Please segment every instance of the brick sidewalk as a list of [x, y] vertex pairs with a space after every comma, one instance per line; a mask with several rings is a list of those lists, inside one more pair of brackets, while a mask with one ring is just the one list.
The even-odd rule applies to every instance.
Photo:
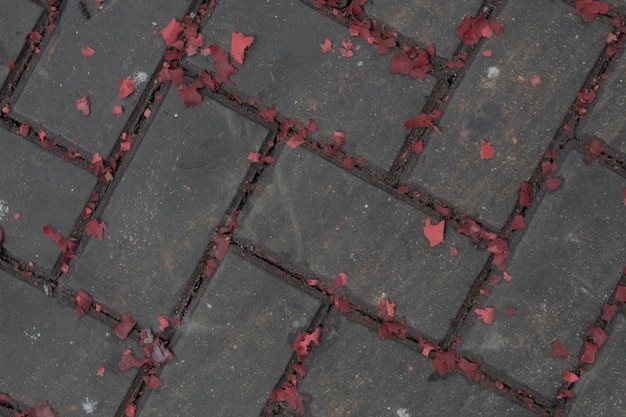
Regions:
[[235, 1], [0, 0], [0, 175], [0, 415], [14, 417], [117, 416], [531, 416], [614, 416], [623, 414], [626, 281], [626, 96], [624, 52], [626, 1], [562, 0], [421, 0], [297, 0]]

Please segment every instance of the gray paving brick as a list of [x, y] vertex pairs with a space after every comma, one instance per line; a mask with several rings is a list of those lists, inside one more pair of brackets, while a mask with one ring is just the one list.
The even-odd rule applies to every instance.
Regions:
[[[266, 130], [211, 100], [191, 109], [185, 108], [177, 92], [171, 89], [153, 123], [113, 196], [101, 220], [107, 225], [103, 240], [91, 239], [69, 280], [70, 285], [83, 289], [104, 302], [122, 311], [131, 311], [138, 322], [156, 326], [158, 314], [167, 314], [173, 306], [178, 289], [191, 275], [243, 179], [249, 164], [247, 153], [258, 150], [266, 135]], [[199, 128], [187, 129], [194, 123]]]
[[461, 41], [455, 34], [456, 29], [461, 22], [464, 16], [473, 16], [479, 11], [482, 1], [478, 0], [425, 0], [404, 1], [396, 0], [378, 0], [365, 3], [365, 12], [380, 20], [392, 26], [403, 34], [418, 40], [424, 47], [433, 42], [438, 54], [451, 60], [455, 50]]
[[[548, 144], [552, 139], [603, 46], [610, 28], [597, 23], [587, 24], [562, 2], [545, 3], [540, 0], [532, 0], [524, 2], [509, 2], [498, 19], [505, 27], [505, 35], [487, 39], [481, 50], [492, 50], [492, 57], [485, 57], [480, 53], [451, 100], [438, 124], [443, 136], [432, 134], [409, 180], [425, 186], [439, 196], [463, 208], [487, 223], [497, 227], [501, 226], [517, 201], [518, 185], [529, 178]], [[489, 142], [495, 149], [495, 158], [486, 161], [480, 159], [481, 139]], [[529, 79], [538, 74], [544, 83], [534, 88], [530, 84]], [[489, 68], [497, 68], [500, 76], [488, 78]], [[539, 15], [527, 11], [542, 9]]]
[[304, 362], [308, 373], [298, 388], [302, 394], [311, 398], [307, 406], [311, 416], [339, 417], [346, 416], [379, 417], [434, 416], [513, 416], [520, 417], [536, 415], [530, 411], [512, 403], [496, 394], [481, 389], [479, 385], [469, 383], [461, 374], [440, 378], [433, 369], [430, 361], [417, 352], [390, 341], [380, 341], [376, 333], [340, 317], [329, 331], [323, 333], [321, 346]]
[[[78, 0], [69, 0], [62, 17], [30, 80], [16, 104], [14, 110], [42, 124], [92, 152], [99, 152], [106, 157], [120, 134], [132, 108], [136, 105], [140, 94], [146, 86], [146, 82], [139, 82], [142, 77], [150, 77], [162, 56], [165, 44], [159, 32], [173, 16], [181, 18], [191, 0], [179, 0], [175, 2], [164, 0], [144, 2], [140, 6], [125, 2], [107, 2], [97, 5], [92, 2], [85, 2], [90, 13], [90, 20], [83, 16]], [[136, 92], [126, 99], [118, 99], [118, 84], [126, 77], [137, 79]], [[77, 110], [76, 100], [88, 96], [92, 112], [87, 117]], [[87, 59], [82, 56], [81, 48], [88, 46], [95, 50], [95, 54]], [[112, 115], [114, 105], [122, 105], [126, 111], [121, 115]], [[132, 13], [135, 7], [141, 7], [141, 13]]]
[[[2, 327], [0, 367], [0, 392], [5, 392], [18, 400], [33, 407], [47, 399], [60, 416], [93, 415], [114, 415], [134, 376], [131, 372], [122, 374], [117, 366], [122, 352], [131, 346], [128, 341], [120, 341], [109, 329], [86, 317], [79, 319], [73, 309], [60, 304], [15, 278], [0, 270], [0, 323]], [[98, 376], [97, 371], [104, 366], [104, 375]]]
[[43, 233], [42, 228], [48, 225], [62, 234], [65, 239], [69, 238], [76, 219], [89, 198], [96, 181], [95, 177], [71, 164], [65, 162], [7, 130], [1, 129], [0, 134], [0, 205], [0, 225], [4, 231], [2, 246], [11, 254], [18, 257], [24, 262], [33, 261], [37, 266], [50, 270], [61, 253], [58, 245]]
[[610, 78], [604, 87], [599, 99], [590, 115], [583, 128], [584, 133], [603, 139], [608, 145], [626, 154], [626, 124], [624, 121], [622, 110], [626, 104], [626, 61], [620, 61], [617, 65]]
[[626, 325], [623, 315], [619, 314], [615, 318], [615, 323], [609, 339], [599, 352], [598, 359], [591, 369], [585, 372], [575, 386], [574, 391], [576, 396], [571, 407], [570, 417], [603, 416], [617, 415], [621, 414], [626, 406], [623, 394], [623, 387], [626, 386], [626, 381], [622, 371], [626, 365], [623, 351], [626, 341]]
[[[513, 377], [548, 396], [557, 394], [555, 390], [562, 381], [562, 370], [571, 368], [583, 344], [586, 330], [594, 323], [621, 276], [626, 255], [626, 239], [623, 232], [626, 226], [626, 212], [623, 206], [622, 192], [626, 181], [603, 167], [586, 163], [581, 155], [572, 151], [563, 162], [557, 174], [564, 179], [561, 188], [546, 195], [527, 227], [524, 238], [511, 254], [508, 270], [513, 279], [495, 286], [485, 305], [496, 307], [496, 320], [491, 326], [478, 321], [462, 342], [461, 350], [478, 355], [483, 361], [507, 372]], [[555, 339], [564, 344], [572, 356], [572, 360], [562, 357], [553, 358], [551, 344]], [[517, 311], [508, 317], [505, 310], [510, 307]]]
[[173, 347], [176, 358], [162, 374], [163, 387], [152, 394], [144, 411], [144, 415], [173, 417], [210, 414], [224, 416], [259, 416], [266, 402], [293, 354], [292, 347], [298, 332], [305, 331], [320, 305], [318, 301], [292, 287], [281, 279], [270, 275], [237, 256], [228, 255], [209, 285], [190, 321], [182, 325], [180, 339]]
[[[311, 117], [319, 127], [317, 135], [324, 142], [331, 142], [334, 130], [346, 133], [346, 150], [360, 155], [386, 169], [390, 167], [393, 160], [404, 142], [406, 132], [402, 124], [419, 113], [434, 84], [432, 76], [425, 81], [390, 74], [391, 57], [377, 54], [375, 47], [358, 38], [351, 38], [347, 28], [335, 23], [299, 2], [257, 2], [247, 3], [230, 1], [220, 5], [203, 30], [208, 44], [216, 43], [224, 50], [229, 51], [232, 31], [241, 31], [255, 38], [237, 75], [231, 77], [237, 89], [269, 106], [274, 106], [285, 116], [298, 118], [304, 125]], [[353, 42], [354, 57], [346, 58], [340, 56], [341, 41]], [[327, 38], [333, 42], [333, 50], [323, 55], [320, 45]], [[208, 68], [212, 68], [211, 57], [194, 61]]]
[[[293, 262], [300, 263], [331, 280], [340, 272], [348, 273], [348, 289], [367, 303], [377, 306], [381, 299], [387, 297], [397, 304], [397, 315], [406, 315], [411, 324], [435, 337], [442, 338], [487, 258], [485, 251], [479, 251], [469, 240], [450, 229], [446, 231], [444, 244], [431, 248], [423, 232], [424, 222], [427, 218], [404, 203], [331, 165], [316, 156], [299, 149], [285, 148], [272, 173], [272, 183], [261, 187], [259, 197], [240, 217], [241, 230], [236, 230], [236, 236], [243, 236]], [[451, 256], [450, 252], [456, 246], [459, 256]]]
[[18, 57], [25, 42], [25, 37], [34, 27], [43, 9], [37, 5], [31, 2], [22, 2], [19, 7], [15, 7], [15, 2], [11, 0], [0, 0], [0, 87], [9, 73], [9, 69], [6, 64], [10, 61], [14, 62]]

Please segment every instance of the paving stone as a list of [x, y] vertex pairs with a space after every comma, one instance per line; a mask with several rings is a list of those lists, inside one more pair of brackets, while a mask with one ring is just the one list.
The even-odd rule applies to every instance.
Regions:
[[576, 395], [569, 416], [574, 417], [603, 416], [620, 415], [626, 406], [622, 388], [626, 385], [626, 380], [622, 371], [626, 365], [624, 354], [624, 347], [626, 343], [626, 325], [623, 315], [619, 314], [615, 318], [615, 323], [609, 339], [599, 352], [597, 360], [591, 369], [585, 372], [575, 386], [574, 391]]
[[416, 0], [408, 2], [399, 0], [379, 0], [374, 2], [370, 1], [365, 4], [365, 11], [382, 22], [389, 24], [402, 33], [415, 39], [423, 46], [433, 43], [438, 54], [450, 60], [461, 41], [455, 34], [456, 29], [461, 22], [464, 16], [475, 16], [480, 9], [482, 1], [478, 0]]
[[[562, 370], [571, 368], [583, 344], [586, 331], [595, 321], [621, 277], [626, 251], [626, 238], [623, 232], [626, 227], [626, 212], [623, 206], [622, 192], [626, 181], [605, 168], [595, 164], [587, 164], [581, 155], [571, 152], [557, 172], [564, 179], [560, 189], [546, 195], [525, 231], [525, 236], [510, 256], [508, 271], [514, 279], [496, 286], [485, 304], [496, 308], [496, 320], [491, 326], [478, 321], [463, 340], [462, 351], [477, 355], [483, 362], [504, 370], [511, 376], [548, 396], [555, 394], [557, 386], [562, 382]], [[556, 339], [566, 346], [574, 358], [552, 357], [551, 343]], [[511, 306], [517, 311], [508, 317], [504, 311]]]
[[390, 341], [381, 341], [375, 333], [340, 316], [331, 329], [322, 336], [322, 344], [313, 352], [305, 363], [307, 373], [299, 388], [300, 392], [311, 399], [307, 407], [310, 416], [321, 417], [358, 416], [362, 417], [451, 416], [533, 416], [532, 412], [512, 403], [499, 395], [482, 389], [476, 384], [470, 384], [463, 376], [457, 375], [440, 378], [433, 369], [430, 361], [417, 352]]
[[103, 240], [91, 239], [70, 277], [70, 285], [83, 289], [111, 307], [131, 312], [139, 323], [158, 327], [157, 316], [169, 312], [175, 301], [179, 287], [189, 278], [228, 207], [249, 165], [248, 153], [259, 149], [267, 133], [265, 129], [210, 100], [197, 107], [185, 109], [177, 92], [172, 89], [168, 94], [153, 123], [113, 196], [101, 219], [107, 226]]
[[[610, 28], [597, 22], [589, 24], [573, 14], [573, 9], [564, 3], [531, 0], [523, 2], [509, 2], [498, 19], [505, 27], [505, 35], [488, 38], [480, 51], [492, 50], [492, 57], [485, 57], [479, 53], [438, 123], [443, 135], [432, 135], [409, 180], [423, 185], [439, 196], [468, 211], [474, 216], [495, 227], [501, 227], [518, 199], [518, 185], [529, 178], [559, 126], [605, 43], [606, 35]], [[481, 139], [489, 142], [495, 149], [495, 158], [486, 161], [480, 159]], [[529, 79], [538, 74], [544, 82], [535, 88], [531, 86]], [[529, 13], [529, 10], [541, 10], [541, 13]], [[493, 76], [497, 67], [499, 76]]]
[[27, 1], [21, 3], [19, 7], [15, 7], [15, 2], [11, 0], [0, 0], [0, 87], [9, 73], [9, 69], [6, 64], [10, 61], [15, 62], [19, 55], [25, 42], [25, 37], [34, 27], [43, 9], [35, 3]]
[[39, 267], [50, 270], [61, 253], [57, 244], [51, 239], [43, 234], [42, 228], [47, 225], [60, 232], [65, 238], [69, 237], [75, 222], [88, 199], [96, 182], [95, 177], [32, 144], [24, 139], [2, 128], [0, 132], [0, 208], [0, 226], [4, 229], [3, 248], [24, 262], [32, 261]]
[[[90, 414], [113, 416], [134, 376], [132, 372], [122, 374], [117, 365], [123, 351], [130, 347], [131, 342], [119, 340], [108, 328], [87, 317], [79, 319], [73, 309], [61, 304], [4, 272], [0, 271], [0, 324], [3, 336], [0, 340], [1, 359], [0, 392], [7, 393], [21, 402], [34, 407], [47, 399], [60, 416], [82, 416]], [[106, 368], [102, 377], [96, 374], [101, 367]]]
[[[347, 29], [299, 2], [286, 3], [277, 1], [245, 3], [232, 1], [220, 3], [203, 30], [207, 44], [215, 43], [229, 52], [232, 31], [242, 32], [255, 38], [237, 75], [231, 77], [238, 90], [261, 101], [265, 106], [275, 106], [284, 116], [297, 118], [305, 125], [311, 117], [319, 127], [317, 134], [324, 142], [330, 142], [334, 130], [346, 133], [346, 151], [360, 155], [385, 169], [389, 168], [405, 140], [404, 121], [417, 116], [435, 84], [431, 76], [425, 81], [390, 74], [391, 57], [377, 54], [375, 47], [358, 38], [351, 38]], [[352, 41], [354, 56], [346, 58], [340, 56], [341, 41]], [[320, 46], [327, 38], [332, 41], [333, 49], [324, 55]], [[193, 61], [207, 68], [212, 68], [211, 56]]]
[[623, 110], [626, 105], [626, 61], [620, 61], [617, 65], [606, 85], [602, 89], [599, 99], [585, 124], [583, 128], [583, 132], [590, 135], [601, 138], [608, 144], [621, 152], [626, 153], [626, 124], [623, 119]]
[[[242, 212], [236, 236], [242, 236], [295, 263], [299, 263], [332, 280], [340, 271], [348, 274], [347, 288], [362, 300], [375, 306], [386, 296], [396, 303], [398, 316], [406, 315], [410, 324], [438, 339], [443, 337], [470, 287], [488, 257], [486, 253], [474, 247], [470, 240], [449, 229], [446, 233], [444, 243], [431, 249], [423, 232], [424, 222], [427, 218], [404, 203], [348, 174], [304, 150], [285, 148], [271, 174], [271, 183], [262, 185], [258, 199]], [[451, 256], [450, 252], [453, 247], [457, 248], [459, 256]]]
[[[169, 1], [165, 0], [143, 1], [140, 6], [124, 2], [107, 2], [97, 5], [92, 2], [85, 2], [90, 13], [90, 19], [83, 16], [78, 0], [70, 0], [66, 5], [59, 23], [30, 80], [16, 104], [14, 110], [42, 124], [92, 152], [99, 152], [104, 156], [108, 155], [122, 131], [127, 118], [146, 85], [146, 79], [154, 72], [166, 45], [159, 32], [173, 16], [181, 18], [191, 0]], [[136, 92], [126, 99], [118, 99], [118, 84], [127, 76], [136, 80]], [[88, 117], [77, 110], [76, 100], [87, 96], [92, 109]], [[85, 59], [80, 49], [88, 46], [95, 50], [94, 55]], [[126, 111], [121, 115], [112, 115], [114, 105], [122, 105]], [[141, 13], [133, 13], [134, 7], [141, 7]]]
[[208, 409], [211, 415], [227, 416], [259, 416], [280, 377], [285, 370], [293, 353], [292, 347], [298, 333], [306, 330], [320, 305], [318, 301], [292, 287], [281, 279], [270, 275], [237, 256], [227, 255], [223, 264], [212, 279], [191, 320], [182, 326], [180, 339], [174, 346], [175, 360], [169, 364], [162, 375], [163, 387], [153, 393], [142, 414], [152, 416], [178, 416], [205, 415]]

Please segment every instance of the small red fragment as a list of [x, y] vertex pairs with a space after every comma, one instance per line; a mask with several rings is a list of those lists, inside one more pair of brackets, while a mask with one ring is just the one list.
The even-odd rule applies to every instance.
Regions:
[[118, 85], [119, 92], [118, 97], [122, 99], [126, 98], [131, 95], [134, 91], [135, 83], [135, 81], [129, 78], [124, 78]]
[[352, 52], [353, 43], [349, 41], [343, 41], [341, 42], [342, 48], [340, 48], [342, 58], [343, 57], [352, 57], [354, 54], [353, 50]]
[[506, 310], [506, 315], [509, 316], [513, 315], [516, 311], [516, 309], [511, 307], [508, 307]]
[[405, 121], [404, 126], [407, 129], [424, 127], [422, 128], [431, 128], [441, 134], [441, 132], [438, 127], [434, 125], [433, 121], [439, 118], [442, 114], [440, 110], [437, 109], [432, 112], [428, 114], [424, 113], [420, 113], [419, 115], [412, 119]]
[[459, 358], [458, 365], [463, 372], [466, 377], [469, 381], [478, 381], [483, 379], [484, 375], [481, 371], [481, 366], [480, 362], [471, 362], [463, 358]]
[[588, 0], [577, 0], [575, 13], [578, 15], [582, 13], [583, 19], [587, 22], [591, 23], [595, 19], [598, 14], [606, 14], [610, 9], [610, 4], [604, 1]]
[[405, 185], [402, 185], [397, 188], [397, 190], [398, 194], [402, 195], [406, 195], [409, 191], [409, 187]]
[[261, 154], [257, 152], [250, 152], [248, 156], [248, 159], [250, 162], [257, 163], [259, 162], [261, 158]]
[[593, 155], [600, 156], [605, 149], [605, 147], [601, 145], [599, 141], [595, 139], [592, 139], [592, 143], [589, 147], [589, 152]]
[[166, 42], [167, 47], [171, 47], [178, 39], [181, 34], [183, 33], [184, 29], [181, 23], [180, 23], [174, 18], [172, 18], [166, 27], [159, 32], [163, 37]]
[[97, 236], [99, 241], [103, 239], [103, 233], [107, 228], [106, 224], [104, 222], [100, 222], [99, 223], [97, 219], [92, 219], [91, 221], [87, 223], [85, 231], [88, 236]]
[[126, 407], [125, 412], [125, 417], [135, 417], [137, 406], [134, 404], [130, 404]]
[[564, 370], [563, 373], [563, 380], [569, 383], [573, 383], [579, 380], [579, 377], [575, 374], [567, 370]]
[[322, 48], [322, 52], [325, 53], [329, 52], [332, 48], [332, 42], [327, 38], [324, 42], [320, 44], [321, 50]]
[[481, 37], [490, 38], [492, 37], [494, 32], [502, 36], [504, 32], [504, 26], [495, 22], [489, 22], [483, 14], [482, 14], [474, 18], [470, 16], [465, 16], [459, 25], [456, 30], [456, 35], [462, 39], [463, 44], [470, 45], [474, 45], [479, 41]]
[[149, 118], [151, 115], [152, 111], [150, 109], [146, 108], [144, 111], [144, 116], [145, 118]]
[[[27, 410], [23, 416], [26, 417], [57, 417], [57, 416], [47, 400], [32, 409]], [[15, 415], [18, 416], [23, 415], [20, 413]]]
[[520, 190], [520, 194], [519, 201], [520, 205], [525, 207], [529, 206], [532, 200], [532, 194], [533, 188], [531, 184], [529, 183], [523, 183], [519, 185]]
[[585, 346], [583, 354], [581, 357], [582, 362], [591, 364], [595, 361], [595, 357], [597, 353], [598, 349], [598, 347], [595, 343], [589, 342], [585, 342]]
[[420, 154], [423, 150], [424, 143], [421, 139], [411, 145], [411, 151], [415, 154]]
[[321, 332], [321, 327], [317, 327], [312, 333], [308, 333], [300, 332], [297, 336], [293, 346], [293, 351], [297, 353], [299, 362], [302, 362], [309, 352], [310, 347], [313, 343], [319, 346], [320, 342]]
[[613, 316], [618, 309], [617, 305], [613, 304], [606, 304], [603, 309], [603, 312], [601, 317], [603, 321], [610, 322]]
[[480, 320], [487, 324], [491, 324], [494, 322], [495, 318], [495, 308], [493, 307], [487, 307], [484, 309], [474, 309], [474, 312], [478, 315]]
[[81, 52], [84, 58], [87, 58], [92, 56], [95, 54], [95, 50], [89, 46], [87, 46], [82, 48], [81, 47]]
[[234, 60], [241, 65], [243, 63], [245, 50], [253, 44], [254, 38], [253, 36], [247, 36], [240, 32], [234, 32], [234, 30], [231, 34], [231, 54]]
[[112, 114], [117, 115], [122, 113], [123, 111], [123, 107], [118, 105], [116, 105], [113, 107]]
[[265, 121], [269, 123], [273, 123], [276, 115], [277, 114], [277, 110], [274, 106], [270, 108], [266, 108], [262, 110], [259, 112], [259, 116]]
[[105, 367], [101, 367], [97, 370], [96, 375], [99, 376], [103, 376], [105, 372]]
[[436, 246], [442, 243], [444, 239], [445, 220], [441, 220], [438, 224], [432, 225], [430, 219], [426, 219], [425, 225], [423, 230], [425, 235], [429, 241], [430, 247]]
[[511, 225], [511, 230], [513, 230], [524, 229], [526, 226], [524, 218], [522, 215], [516, 215], [513, 220], [513, 221]]
[[626, 285], [620, 285], [617, 287], [616, 294], [616, 301], [625, 302], [626, 302]]
[[539, 75], [534, 75], [534, 76], [530, 78], [530, 83], [533, 88], [537, 87], [543, 83], [543, 82]]
[[287, 145], [294, 149], [299, 146], [303, 144], [305, 141], [304, 137], [300, 134], [296, 134], [288, 140]]
[[551, 178], [546, 181], [546, 188], [551, 191], [555, 191], [556, 190], [560, 187], [561, 183], [561, 179], [558, 177], [553, 177], [555, 178]]
[[458, 249], [455, 247], [454, 247], [450, 249], [450, 256], [454, 257], [458, 255]]
[[189, 108], [199, 106], [202, 102], [202, 96], [198, 92], [198, 87], [197, 83], [194, 83], [185, 88], [179, 88], [178, 92], [182, 100], [184, 105]]
[[504, 389], [504, 385], [501, 381], [497, 381], [496, 380], [495, 385], [499, 390], [503, 390]]
[[26, 124], [23, 124], [19, 126], [16, 132], [19, 135], [24, 137], [28, 136], [28, 135], [30, 131], [30, 125]]
[[551, 342], [552, 352], [552, 357], [564, 357], [568, 359], [568, 360], [572, 358], [566, 347], [560, 341], [556, 340], [555, 340]]
[[340, 272], [336, 277], [335, 279], [334, 288], [337, 289], [341, 287], [346, 285], [347, 283], [348, 278], [346, 273]]
[[454, 371], [456, 364], [456, 355], [455, 351], [447, 351], [437, 350], [435, 353], [435, 357], [432, 363], [432, 367], [438, 372], [440, 376], [445, 376], [449, 372]]
[[488, 143], [487, 141], [483, 140], [481, 140], [481, 146], [480, 155], [481, 159], [485, 160], [489, 160], [493, 158], [495, 153], [494, 150], [493, 146]]
[[115, 323], [114, 327], [114, 331], [117, 337], [122, 340], [126, 339], [136, 324], [136, 321], [132, 318], [131, 314], [124, 314], [122, 317], [120, 322]]
[[81, 319], [87, 312], [91, 310], [93, 299], [91, 296], [82, 290], [78, 290], [75, 300], [76, 304], [75, 311]]
[[586, 335], [592, 339], [593, 343], [597, 345], [599, 349], [606, 341], [607, 341], [609, 337], [607, 333], [601, 328], [595, 326], [591, 326], [588, 330], [586, 334]]
[[483, 56], [487, 57], [491, 57], [492, 55], [492, 50], [484, 50], [482, 53]]
[[85, 96], [76, 100], [76, 106], [79, 112], [80, 111], [84, 116], [88, 116], [90, 113], [90, 105], [88, 97]]

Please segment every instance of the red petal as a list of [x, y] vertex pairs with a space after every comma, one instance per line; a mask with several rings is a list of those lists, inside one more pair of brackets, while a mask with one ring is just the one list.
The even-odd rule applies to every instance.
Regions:
[[425, 235], [429, 241], [431, 247], [437, 246], [443, 242], [444, 238], [445, 220], [441, 220], [438, 224], [432, 225], [430, 219], [426, 219], [426, 222], [423, 230]]
[[87, 312], [91, 310], [93, 299], [91, 296], [82, 290], [78, 290], [75, 300], [76, 304], [75, 311], [79, 317], [83, 317]]
[[441, 133], [439, 129], [434, 125], [433, 121], [441, 116], [441, 110], [434, 110], [431, 114], [420, 113], [419, 115], [412, 119], [405, 121], [404, 126], [407, 129], [423, 127], [424, 128], [431, 128], [440, 133]]
[[483, 378], [484, 376], [480, 370], [481, 366], [480, 362], [470, 362], [464, 358], [460, 358], [458, 362], [458, 367], [462, 370], [466, 377], [470, 381], [477, 381]]
[[495, 318], [495, 308], [493, 307], [487, 307], [484, 309], [474, 309], [474, 312], [478, 315], [480, 320], [487, 324], [491, 324], [494, 322]]
[[603, 309], [602, 317], [601, 317], [603, 321], [610, 322], [614, 314], [618, 309], [617, 305], [613, 304], [606, 304]]
[[126, 407], [125, 412], [125, 417], [135, 417], [137, 406], [134, 404], [130, 404]]
[[531, 184], [527, 183], [521, 183], [519, 189], [520, 187], [520, 194], [519, 201], [520, 205], [526, 207], [530, 205], [532, 198], [531, 199], [532, 190], [533, 188]]
[[122, 99], [126, 98], [131, 95], [134, 91], [135, 83], [135, 81], [129, 78], [126, 78], [121, 81], [118, 85], [119, 92], [118, 97]]
[[516, 311], [515, 308], [509, 307], [506, 310], [506, 315], [509, 316], [513, 315]]
[[624, 285], [620, 285], [617, 287], [616, 294], [616, 300], [622, 302], [626, 302], [626, 286]]
[[117, 337], [122, 340], [126, 339], [128, 335], [132, 330], [136, 324], [136, 322], [129, 313], [122, 316], [122, 317], [120, 322], [114, 324], [114, 331]]
[[56, 415], [47, 400], [46, 400], [35, 408], [26, 411], [26, 417], [56, 417]]
[[182, 25], [174, 18], [172, 18], [166, 27], [159, 32], [163, 37], [166, 42], [167, 47], [171, 47], [178, 39], [181, 34], [183, 33], [184, 29]]
[[551, 191], [557, 190], [560, 187], [561, 183], [561, 179], [557, 177], [553, 177], [555, 178], [551, 178], [546, 181], [546, 188]]
[[530, 79], [530, 83], [532, 87], [536, 87], [539, 86], [543, 82], [539, 75], [535, 75]]
[[211, 237], [215, 245], [210, 253], [219, 260], [223, 260], [227, 254], [230, 243], [230, 236], [226, 235], [218, 235]]
[[93, 219], [88, 223], [87, 223], [85, 231], [87, 235], [92, 236], [97, 236], [99, 241], [103, 239], [103, 233], [107, 228], [106, 224], [104, 222], [100, 223], [97, 219]]
[[344, 145], [346, 136], [345, 133], [336, 131], [334, 131], [333, 136], [333, 141], [336, 143], [337, 147], [340, 147]]
[[421, 139], [416, 142], [412, 144], [411, 148], [412, 152], [416, 154], [420, 154], [423, 150], [423, 144], [424, 146], [423, 139], [422, 141]]
[[47, 225], [42, 228], [44, 235], [45, 235], [49, 237], [55, 241], [63, 253], [67, 251], [67, 242], [64, 240], [59, 232], [51, 228], [51, 227]]
[[592, 339], [593, 343], [597, 345], [599, 349], [606, 341], [607, 341], [609, 337], [607, 333], [602, 329], [598, 327], [594, 326], [591, 326], [588, 330], [586, 334]]
[[105, 367], [101, 367], [97, 370], [96, 375], [99, 376], [103, 376], [105, 372]]
[[571, 359], [571, 355], [569, 353], [567, 349], [560, 341], [556, 340], [555, 341], [551, 342], [552, 352], [552, 356], [555, 357], [566, 357], [568, 360]]
[[591, 364], [595, 361], [595, 357], [598, 349], [598, 346], [594, 343], [589, 342], [585, 342], [585, 346], [583, 354], [581, 358], [582, 362]]
[[326, 53], [330, 51], [332, 47], [332, 42], [328, 38], [323, 42], [325, 43], [320, 44], [321, 50], [322, 48], [323, 53]]
[[348, 279], [347, 274], [346, 274], [342, 272], [338, 274], [335, 279], [334, 288], [337, 289], [341, 287], [346, 285]]
[[87, 58], [92, 56], [95, 52], [95, 50], [89, 46], [87, 46], [82, 48], [81, 47], [81, 52], [84, 58]]
[[113, 107], [112, 114], [117, 115], [122, 113], [123, 111], [123, 107], [118, 105], [117, 105]]
[[592, 142], [589, 148], [590, 153], [597, 156], [600, 156], [605, 149], [605, 147], [601, 145], [599, 141], [595, 139], [592, 139]]
[[303, 137], [299, 134], [297, 134], [288, 140], [287, 145], [294, 149], [299, 146], [303, 144], [305, 141], [304, 137]]
[[269, 123], [273, 123], [277, 112], [276, 108], [272, 107], [273, 108], [266, 108], [262, 110], [259, 112], [259, 116], [264, 120]]
[[494, 148], [487, 142], [483, 140], [481, 140], [481, 148], [480, 155], [481, 159], [486, 160], [492, 159], [494, 156]]
[[253, 43], [255, 37], [247, 36], [242, 33], [233, 31], [231, 34], [231, 54], [236, 63], [243, 64], [245, 50]]
[[524, 217], [521, 215], [516, 215], [513, 220], [512, 224], [511, 225], [511, 230], [514, 230], [523, 229], [526, 227]]
[[438, 349], [435, 353], [435, 357], [432, 363], [433, 368], [438, 372], [440, 376], [443, 376], [450, 372], [454, 371], [456, 364], [456, 355], [455, 351], [451, 351], [445, 352]]
[[260, 153], [256, 152], [252, 152], [248, 154], [248, 159], [250, 162], [257, 163], [260, 161], [261, 155]]
[[182, 100], [184, 105], [189, 108], [197, 106], [202, 103], [202, 96], [197, 92], [198, 86], [194, 83], [185, 88], [179, 89], [178, 92]]

